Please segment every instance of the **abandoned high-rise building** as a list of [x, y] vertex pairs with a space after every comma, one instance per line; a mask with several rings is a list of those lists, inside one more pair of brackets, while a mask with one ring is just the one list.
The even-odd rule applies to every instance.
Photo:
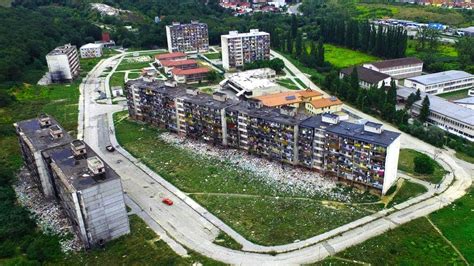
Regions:
[[43, 113], [39, 118], [22, 121], [14, 124], [18, 135], [21, 149], [25, 164], [30, 171], [33, 178], [47, 198], [55, 198], [63, 208], [73, 227], [86, 248], [98, 246], [108, 241], [130, 232], [130, 228], [125, 206], [122, 186], [119, 176], [86, 144], [80, 140], [73, 140], [70, 135], [61, 128], [57, 121]]

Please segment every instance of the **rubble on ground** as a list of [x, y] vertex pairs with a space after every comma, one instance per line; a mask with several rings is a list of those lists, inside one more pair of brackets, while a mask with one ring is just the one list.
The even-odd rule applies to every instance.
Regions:
[[82, 247], [81, 242], [75, 233], [68, 219], [64, 213], [61, 206], [54, 200], [49, 200], [45, 198], [31, 178], [30, 173], [24, 168], [18, 173], [18, 180], [14, 187], [18, 199], [21, 205], [28, 209], [32, 214], [39, 228], [46, 234], [59, 235], [61, 248], [63, 252], [79, 251]]
[[252, 172], [261, 182], [277, 188], [277, 190], [297, 195], [303, 194], [310, 197], [317, 196], [324, 197], [328, 199], [348, 202], [352, 199], [354, 192], [341, 191], [337, 186], [336, 181], [319, 176], [316, 172], [301, 168], [288, 165], [247, 154], [246, 151], [234, 149], [225, 149], [210, 145], [206, 143], [195, 140], [189, 139], [170, 133], [163, 133], [158, 136], [165, 142], [207, 157], [211, 157], [220, 161], [232, 163], [237, 168], [243, 169]]

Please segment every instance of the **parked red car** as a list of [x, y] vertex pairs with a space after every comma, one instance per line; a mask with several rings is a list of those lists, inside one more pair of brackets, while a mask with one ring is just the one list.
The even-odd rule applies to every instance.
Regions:
[[168, 198], [164, 198], [162, 201], [163, 203], [170, 206], [173, 205], [173, 201], [172, 200]]

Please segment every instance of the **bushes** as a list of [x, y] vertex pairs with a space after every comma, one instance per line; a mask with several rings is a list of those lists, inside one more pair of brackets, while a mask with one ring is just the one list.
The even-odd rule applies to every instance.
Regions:
[[432, 174], [434, 171], [434, 166], [431, 158], [424, 154], [419, 154], [421, 155], [417, 155], [414, 159], [414, 171], [419, 174]]
[[275, 58], [271, 60], [260, 60], [245, 64], [244, 69], [247, 70], [263, 68], [270, 68], [274, 70], [278, 73], [282, 72], [285, 66], [284, 61], [278, 58]]
[[40, 234], [30, 238], [32, 238], [30, 243], [27, 247], [25, 251], [28, 259], [32, 260], [36, 260], [41, 262], [48, 261], [53, 261], [62, 257], [62, 253], [58, 237]]

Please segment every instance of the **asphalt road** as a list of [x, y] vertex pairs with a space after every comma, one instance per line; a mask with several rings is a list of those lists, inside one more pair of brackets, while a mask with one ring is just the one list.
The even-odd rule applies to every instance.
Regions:
[[[446, 205], [465, 194], [465, 190], [470, 186], [472, 172], [468, 173], [448, 152], [442, 152], [437, 159], [455, 175], [449, 175], [443, 180], [443, 184], [438, 191], [430, 189], [428, 193], [396, 206], [392, 209], [373, 214], [315, 237], [291, 244], [269, 247], [254, 244], [247, 240], [182, 192], [147, 167], [119, 146], [115, 138], [112, 117], [112, 113], [125, 109], [122, 105], [96, 104], [97, 90], [108, 91], [108, 79], [98, 78], [107, 66], [113, 66], [118, 63], [123, 55], [118, 55], [102, 61], [93, 69], [80, 87], [81, 93], [79, 108], [79, 137], [84, 139], [121, 177], [124, 190], [128, 198], [140, 207], [142, 216], [149, 218], [144, 220], [161, 236], [165, 231], [168, 237], [164, 240], [177, 252], [182, 255], [184, 246], [211, 258], [231, 264], [253, 265], [257, 264], [280, 265], [290, 265], [315, 262], [382, 233], [399, 225], [428, 214]], [[244, 246], [244, 251], [235, 251], [212, 243], [220, 231], [224, 231]], [[435, 148], [403, 133], [402, 138], [402, 146], [416, 149], [429, 154], [434, 154]], [[311, 80], [283, 58], [288, 68], [299, 78], [313, 89], [320, 90]], [[346, 106], [350, 110], [361, 117], [376, 121], [378, 120]], [[165, 197], [172, 199], [174, 204], [170, 206], [164, 205], [160, 200]], [[117, 147], [117, 151], [110, 153], [104, 147], [110, 143]], [[276, 251], [278, 255], [261, 254], [261, 252]], [[273, 56], [280, 56], [272, 51]]]

